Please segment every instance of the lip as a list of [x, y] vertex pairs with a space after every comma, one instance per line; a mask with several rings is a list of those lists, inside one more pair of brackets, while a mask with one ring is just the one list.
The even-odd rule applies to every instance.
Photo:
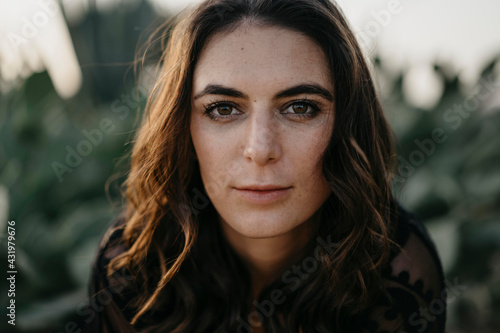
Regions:
[[255, 203], [262, 204], [266, 204], [271, 203], [277, 201], [282, 198], [288, 194], [292, 191], [292, 187], [287, 187], [272, 185], [254, 185], [250, 186], [246, 186], [242, 187], [234, 188], [236, 192], [240, 195], [246, 200]]

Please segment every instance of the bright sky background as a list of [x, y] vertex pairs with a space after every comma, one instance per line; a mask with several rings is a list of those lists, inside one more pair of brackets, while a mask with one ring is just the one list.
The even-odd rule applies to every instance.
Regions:
[[[414, 64], [422, 62], [428, 62], [433, 59], [442, 59], [450, 61], [460, 70], [464, 70], [464, 79], [473, 79], [480, 67], [494, 55], [500, 53], [500, 0], [363, 0], [337, 0], [339, 4], [359, 36], [368, 36], [370, 41], [367, 50], [373, 50], [376, 42], [382, 53], [395, 66], [400, 67], [406, 64]], [[154, 3], [161, 3], [161, 7], [169, 7], [175, 11], [181, 9], [188, 4], [199, 2], [199, 0], [149, 0]], [[373, 12], [387, 11], [392, 1], [399, 3], [398, 14], [393, 15], [387, 20], [388, 24], [378, 22]], [[378, 25], [378, 34], [373, 34], [369, 28]]]
[[[385, 62], [394, 70], [410, 70], [405, 77], [404, 89], [407, 98], [416, 107], [431, 108], [440, 98], [444, 84], [437, 78], [430, 65], [437, 60], [449, 66], [455, 72], [460, 73], [460, 78], [466, 86], [476, 82], [481, 70], [495, 56], [500, 55], [500, 0], [336, 0], [347, 17], [367, 55], [377, 51]], [[164, 10], [179, 11], [187, 5], [199, 2], [202, 0], [148, 0]]]
[[[408, 76], [410, 97], [414, 102], [423, 101], [422, 107], [432, 104], [432, 95], [439, 96], [440, 83], [432, 78], [433, 74], [429, 64], [438, 59], [452, 66], [454, 70], [460, 73], [462, 81], [466, 83], [475, 82], [480, 71], [493, 56], [500, 54], [500, 0], [337, 0], [351, 24], [367, 55], [377, 51], [388, 64], [395, 70], [412, 68]], [[39, 4], [44, 3], [56, 8], [58, 3], [63, 5], [69, 24], [76, 24], [86, 16], [89, 4], [87, 0], [24, 0], [18, 1], [0, 0], [0, 66], [3, 80], [8, 82], [17, 77], [27, 77], [33, 72], [41, 71], [46, 68], [55, 82], [56, 90], [63, 96], [72, 96], [80, 87], [81, 76], [67, 28], [59, 10], [53, 13]], [[24, 23], [23, 18], [46, 15], [49, 19], [36, 29], [34, 37], [30, 37], [19, 47], [13, 47], [6, 35], [13, 32], [20, 35]], [[148, 0], [161, 13], [170, 14], [180, 10], [187, 5], [196, 3], [202, 0]], [[94, 0], [98, 10], [110, 12], [123, 5], [137, 5], [140, 0]], [[55, 50], [65, 58], [52, 56]], [[0, 91], [3, 86], [0, 79]]]

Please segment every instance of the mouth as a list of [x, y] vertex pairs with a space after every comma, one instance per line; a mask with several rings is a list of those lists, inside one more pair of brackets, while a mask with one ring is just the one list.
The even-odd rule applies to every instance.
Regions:
[[235, 187], [235, 191], [244, 199], [247, 201], [260, 204], [265, 204], [272, 203], [281, 199], [288, 195], [292, 191], [292, 187], [286, 187], [274, 185], [253, 185], [249, 186]]

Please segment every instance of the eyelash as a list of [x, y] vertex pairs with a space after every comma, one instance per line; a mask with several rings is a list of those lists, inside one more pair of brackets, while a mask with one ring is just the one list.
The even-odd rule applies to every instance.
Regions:
[[[232, 115], [225, 115], [227, 116], [213, 114], [212, 112], [216, 107], [225, 106], [229, 106], [236, 109], [236, 105], [232, 102], [228, 101], [216, 101], [218, 102], [213, 102], [203, 106], [205, 110], [204, 115], [215, 121], [219, 121], [225, 119], [230, 119], [237, 115], [230, 114]], [[302, 100], [297, 100], [293, 101], [286, 106], [283, 110], [285, 110], [296, 104], [306, 104], [306, 106], [311, 107], [311, 112], [303, 114], [287, 113], [295, 117], [303, 119], [310, 119], [316, 116], [322, 109], [315, 103], [306, 99]]]

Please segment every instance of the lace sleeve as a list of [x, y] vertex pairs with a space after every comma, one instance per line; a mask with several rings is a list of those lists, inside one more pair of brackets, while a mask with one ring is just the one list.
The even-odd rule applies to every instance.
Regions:
[[384, 281], [384, 286], [387, 291], [368, 312], [367, 319], [363, 332], [391, 332], [422, 333], [440, 333], [444, 331], [446, 316], [446, 292], [444, 287], [443, 274], [440, 261], [434, 246], [422, 224], [416, 220], [403, 215], [398, 226], [398, 242], [403, 245], [401, 250], [394, 253], [388, 266], [383, 273]]

